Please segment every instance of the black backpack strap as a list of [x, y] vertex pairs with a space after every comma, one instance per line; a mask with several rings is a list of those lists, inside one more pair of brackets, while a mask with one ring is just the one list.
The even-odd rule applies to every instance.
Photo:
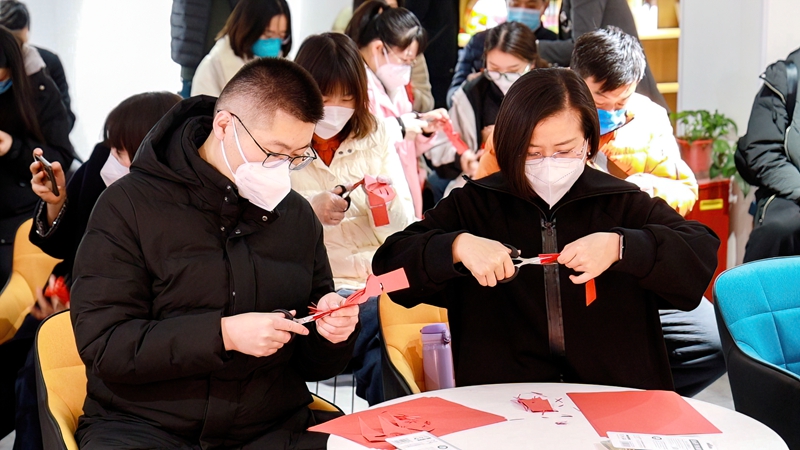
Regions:
[[786, 65], [787, 77], [787, 88], [786, 105], [788, 116], [788, 126], [792, 124], [794, 110], [796, 105], [798, 85], [798, 69], [794, 62], [789, 61]]

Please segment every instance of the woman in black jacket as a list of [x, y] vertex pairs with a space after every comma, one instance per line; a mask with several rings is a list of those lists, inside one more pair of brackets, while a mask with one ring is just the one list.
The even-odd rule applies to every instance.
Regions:
[[[456, 382], [460, 386], [490, 383], [565, 381], [650, 389], [674, 388], [658, 315], [659, 306], [690, 310], [696, 307], [714, 272], [719, 241], [706, 226], [685, 220], [660, 199], [652, 199], [635, 186], [584, 165], [598, 150], [599, 124], [590, 91], [579, 77], [567, 69], [540, 69], [524, 75], [511, 87], [498, 113], [494, 136], [501, 173], [470, 182], [444, 199], [420, 221], [389, 238], [376, 254], [372, 266], [377, 275], [404, 266], [412, 288], [393, 294], [392, 299], [408, 307], [425, 303], [447, 308], [452, 332]], [[559, 251], [558, 264], [515, 267], [504, 244], [515, 246], [525, 258]]]
[[19, 41], [6, 29], [0, 26], [0, 286], [4, 285], [10, 273], [14, 234], [20, 224], [30, 217], [37, 200], [36, 195], [31, 191], [29, 166], [32, 160], [32, 151], [37, 147], [42, 149], [45, 158], [51, 162], [59, 161], [63, 167], [69, 167], [74, 157], [73, 150], [69, 140], [70, 123], [58, 90], [53, 81], [41, 70], [27, 76]]

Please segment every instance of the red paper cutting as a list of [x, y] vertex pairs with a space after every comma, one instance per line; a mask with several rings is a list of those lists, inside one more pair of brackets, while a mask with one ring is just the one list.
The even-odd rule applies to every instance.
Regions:
[[367, 175], [364, 178], [364, 188], [367, 194], [369, 207], [373, 215], [373, 221], [376, 227], [384, 226], [389, 224], [389, 220], [387, 204], [394, 198], [396, 194], [394, 189], [388, 184], [380, 182], [374, 177]]
[[45, 288], [44, 295], [48, 297], [56, 297], [59, 299], [60, 303], [69, 308], [70, 298], [70, 293], [63, 276], [58, 276], [55, 280], [52, 285]]
[[474, 409], [436, 397], [422, 397], [417, 399], [347, 415], [310, 428], [309, 431], [313, 431], [338, 435], [370, 448], [387, 449], [396, 448], [387, 442], [371, 441], [363, 434], [361, 422], [365, 426], [364, 430], [371, 438], [375, 439], [370, 430], [380, 433], [376, 430], [383, 430], [381, 423], [381, 417], [385, 422], [389, 416], [398, 422], [396, 424], [410, 432], [418, 432], [412, 426], [398, 418], [405, 417], [412, 422], [423, 427], [422, 431], [429, 431], [436, 436], [440, 436], [505, 421], [504, 417]]
[[596, 293], [596, 287], [594, 279], [592, 279], [587, 282], [585, 286], [586, 294], [586, 306], [591, 305], [595, 301], [597, 296]]
[[339, 307], [324, 311], [320, 311], [315, 307], [310, 307], [309, 311], [314, 316], [313, 320], [317, 320], [345, 307], [361, 304], [365, 302], [371, 297], [379, 295], [383, 292], [390, 293], [399, 290], [405, 289], [410, 286], [403, 267], [379, 276], [373, 274], [368, 276], [365, 288], [355, 292], [346, 298], [344, 302]]
[[538, 256], [540, 260], [540, 264], [544, 265], [557, 263], [557, 260], [560, 255], [560, 253], [549, 253], [545, 254], [539, 254]]
[[653, 391], [633, 391], [578, 393], [567, 393], [600, 436], [606, 437], [608, 431], [663, 435], [683, 435], [717, 433], [722, 432], [712, 424], [675, 392], [651, 390]]
[[463, 141], [458, 133], [454, 129], [450, 120], [446, 120], [443, 126], [442, 130], [446, 135], [451, 143], [455, 148], [458, 155], [462, 155], [465, 151], [469, 149], [468, 145]]
[[517, 396], [516, 401], [527, 411], [535, 413], [546, 412], [555, 412], [548, 400], [539, 397], [535, 397], [530, 399], [526, 399], [518, 397]]

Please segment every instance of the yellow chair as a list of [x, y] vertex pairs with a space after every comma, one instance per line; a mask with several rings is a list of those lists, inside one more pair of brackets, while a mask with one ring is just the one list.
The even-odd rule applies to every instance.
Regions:
[[387, 294], [382, 294], [378, 300], [378, 312], [382, 345], [383, 345], [382, 374], [384, 395], [386, 400], [425, 391], [422, 357], [422, 345], [420, 331], [424, 326], [434, 323], [448, 323], [448, 318], [446, 309], [423, 304], [410, 308], [406, 308], [393, 302]]
[[[38, 331], [35, 344], [36, 356], [37, 389], [39, 398], [39, 412], [42, 431], [44, 448], [64, 450], [77, 450], [78, 446], [74, 436], [79, 418], [83, 413], [83, 406], [86, 395], [86, 379], [85, 367], [78, 352], [68, 310], [50, 316], [41, 325]], [[336, 405], [312, 394], [314, 400], [309, 409], [343, 413]]]
[[30, 242], [28, 237], [32, 224], [32, 219], [28, 219], [18, 228], [14, 243], [13, 253], [12, 272], [7, 284], [0, 293], [0, 344], [9, 340], [14, 336], [36, 301], [36, 290], [44, 287], [52, 270], [59, 260], [51, 257]]

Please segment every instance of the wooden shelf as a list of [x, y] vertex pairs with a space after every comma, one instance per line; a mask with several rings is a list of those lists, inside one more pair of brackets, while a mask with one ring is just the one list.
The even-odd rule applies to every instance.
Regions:
[[663, 82], [661, 83], [657, 83], [657, 87], [659, 91], [663, 94], [674, 94], [678, 92], [679, 86], [678, 82]]
[[668, 39], [678, 39], [680, 36], [680, 28], [660, 28], [645, 32], [639, 35], [641, 41], [653, 40]]

